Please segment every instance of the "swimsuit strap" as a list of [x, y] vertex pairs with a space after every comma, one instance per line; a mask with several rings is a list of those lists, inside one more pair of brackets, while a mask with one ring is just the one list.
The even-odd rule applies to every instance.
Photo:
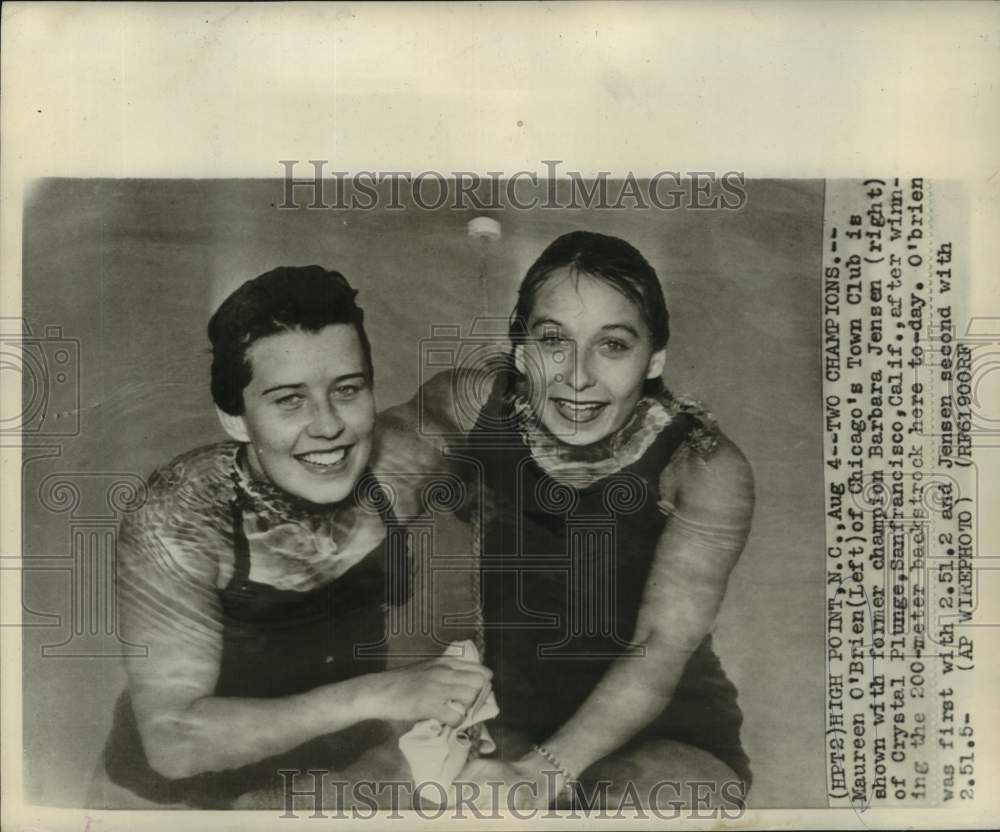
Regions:
[[235, 469], [231, 474], [233, 485], [233, 494], [229, 502], [232, 528], [234, 552], [234, 570], [233, 577], [231, 582], [241, 584], [249, 580], [250, 568], [250, 558], [249, 543], [243, 526], [244, 510], [250, 499], [241, 485]]

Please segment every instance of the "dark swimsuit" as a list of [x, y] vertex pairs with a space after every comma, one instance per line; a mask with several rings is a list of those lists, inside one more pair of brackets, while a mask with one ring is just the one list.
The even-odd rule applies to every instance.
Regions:
[[[309, 592], [282, 590], [250, 580], [250, 550], [242, 525], [246, 496], [237, 485], [231, 509], [234, 546], [234, 575], [220, 594], [223, 619], [223, 645], [220, 672], [214, 695], [262, 698], [288, 696], [385, 668], [384, 651], [377, 648], [385, 638], [385, 603], [403, 604], [407, 590], [405, 563], [387, 563], [386, 552], [399, 550], [383, 542], [336, 580]], [[228, 808], [238, 796], [253, 789], [273, 788], [279, 781], [278, 770], [337, 769], [348, 765], [366, 749], [388, 737], [387, 725], [374, 719], [310, 741], [290, 751], [239, 768], [171, 780], [159, 774], [148, 764], [129, 695], [126, 689], [117, 702], [112, 730], [104, 751], [104, 765], [111, 780], [143, 798], [162, 804], [184, 804], [207, 809]], [[354, 648], [371, 644], [360, 658]], [[387, 581], [388, 573], [396, 574], [397, 580]], [[391, 509], [383, 519], [391, 521]]]
[[[510, 422], [504, 403], [494, 394], [469, 438], [468, 454], [476, 460], [494, 504], [483, 535], [482, 578], [487, 664], [491, 669], [501, 715], [491, 730], [501, 749], [508, 730], [541, 744], [582, 705], [615, 660], [634, 651], [629, 641], [635, 626], [642, 595], [666, 517], [658, 506], [660, 474], [699, 421], [689, 413], [676, 414], [637, 461], [581, 489], [560, 483], [541, 468], [518, 431], [499, 429]], [[668, 707], [625, 746], [625, 750], [655, 739], [673, 739], [705, 750], [731, 767], [749, 788], [751, 772], [739, 738], [742, 719], [735, 687], [727, 678], [707, 636], [689, 660]]]

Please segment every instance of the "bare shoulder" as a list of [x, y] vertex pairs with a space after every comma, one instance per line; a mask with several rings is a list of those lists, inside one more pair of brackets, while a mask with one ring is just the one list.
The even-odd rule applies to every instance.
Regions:
[[725, 434], [719, 430], [715, 447], [710, 452], [703, 454], [695, 454], [691, 456], [700, 462], [699, 469], [705, 471], [708, 476], [718, 477], [731, 481], [737, 481], [742, 482], [748, 479], [752, 486], [752, 468], [746, 457], [736, 443]]
[[231, 552], [231, 543], [224, 537], [229, 528], [229, 502], [232, 496], [232, 483], [229, 475], [236, 448], [235, 443], [225, 442], [189, 451], [161, 466], [149, 477], [147, 490], [141, 503], [123, 516], [119, 534], [118, 567], [121, 587], [147, 586], [159, 581], [173, 587], [178, 581], [186, 587], [213, 587], [218, 573], [220, 555]]
[[739, 447], [720, 430], [714, 430], [710, 449], [701, 445], [684, 443], [661, 474], [660, 485], [663, 498], [677, 508], [703, 515], [729, 514], [750, 517], [754, 502], [754, 479], [751, 465]]
[[197, 448], [182, 454], [157, 468], [145, 481], [145, 489], [129, 507], [123, 518], [123, 527], [164, 526], [185, 518], [190, 514], [201, 517], [205, 512], [205, 506], [219, 500], [221, 494], [228, 496], [229, 480], [227, 476], [228, 467], [235, 452], [235, 445], [231, 442], [223, 442]]

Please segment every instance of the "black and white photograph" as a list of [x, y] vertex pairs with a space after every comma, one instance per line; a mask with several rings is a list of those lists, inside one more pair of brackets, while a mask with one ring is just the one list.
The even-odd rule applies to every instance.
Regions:
[[[358, 824], [711, 823], [715, 826], [987, 827], [995, 816], [998, 544], [991, 528], [1000, 399], [994, 256], [996, 94], [987, 71], [1000, 68], [994, 7], [960, 3], [946, 28], [942, 4], [718, 4], [386, 4], [93, 4], [7, 3], [4, 10], [3, 511], [4, 824], [12, 829], [119, 828], [337, 821]], [[899, 104], [920, 98], [898, 75], [920, 41], [966, 63], [923, 96], [956, 109], [938, 128], [963, 133], [968, 157], [951, 169], [926, 152], [860, 145], [863, 126], [909, 135]], [[721, 114], [684, 56], [659, 54], [687, 22], [713, 32], [729, 13], [785, 57], [752, 59], [742, 38], [712, 85], [738, 84]], [[798, 122], [807, 89], [864, 111], [822, 121], [836, 164], [773, 128]], [[889, 112], [835, 79], [840, 67], [857, 83], [867, 47], [895, 63], [871, 70], [891, 88]], [[14, 91], [31, 44], [77, 45], [27, 84], [36, 98]], [[812, 58], [791, 36], [827, 27], [851, 44], [849, 62], [824, 45], [805, 87]], [[751, 165], [738, 139], [755, 109], [772, 117]], [[519, 60], [552, 46], [552, 75]]]
[[[823, 510], [818, 351], [823, 182], [699, 183], [660, 183], [660, 201], [698, 196], [706, 210], [622, 210], [611, 207], [622, 181], [574, 182], [554, 195], [566, 208], [542, 209], [543, 190], [511, 192], [527, 210], [424, 210], [407, 194], [403, 209], [315, 209], [315, 182], [279, 178], [269, 182], [41, 181], [25, 213], [25, 323], [59, 329], [64, 341], [37, 339], [41, 355], [71, 349], [80, 427], [55, 456], [24, 450], [26, 554], [43, 558], [73, 544], [62, 563], [90, 574], [29, 574], [24, 597], [30, 609], [54, 609], [70, 578], [81, 634], [65, 643], [47, 626], [29, 631], [24, 683], [66, 697], [51, 706], [71, 719], [63, 726], [42, 710], [26, 717], [26, 768], [45, 800], [80, 800], [72, 774], [99, 768], [91, 799], [212, 808], [240, 799], [254, 767], [313, 769], [388, 743], [385, 780], [401, 779], [399, 736], [372, 734], [372, 720], [458, 724], [481, 692], [495, 692], [500, 713], [485, 725], [509, 756], [492, 764], [495, 776], [515, 778], [532, 744], [549, 751], [570, 773], [634, 771], [637, 785], [691, 767], [693, 780], [731, 781], [767, 801], [824, 800], [822, 768], [796, 745], [806, 736], [822, 742], [823, 562], [800, 554], [822, 546]], [[384, 639], [384, 607], [408, 599], [402, 582], [422, 565], [412, 618], [434, 645], [448, 620], [483, 653], [470, 670], [425, 662], [387, 672], [381, 650], [357, 659], [356, 648]], [[419, 564], [392, 564], [384, 529], [392, 524], [412, 559], [436, 524], [465, 524], [464, 548], [482, 559], [479, 599], [448, 574], [461, 542]], [[338, 721], [335, 711], [386, 696], [364, 719]], [[285, 754], [330, 734], [326, 750]], [[114, 595], [92, 595], [104, 578]], [[536, 750], [538, 769], [554, 765]]]

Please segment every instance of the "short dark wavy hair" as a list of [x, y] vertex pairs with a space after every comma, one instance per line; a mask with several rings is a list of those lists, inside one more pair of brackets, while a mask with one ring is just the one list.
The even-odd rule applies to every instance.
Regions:
[[259, 339], [284, 332], [299, 331], [315, 333], [332, 324], [350, 324], [355, 327], [361, 343], [368, 380], [374, 379], [371, 348], [364, 326], [364, 313], [354, 300], [357, 293], [342, 274], [315, 265], [302, 267], [280, 267], [247, 281], [226, 298], [210, 319], [207, 332], [212, 345], [211, 390], [214, 402], [224, 412], [237, 417], [244, 412], [243, 392], [252, 379], [252, 368], [246, 352]]

